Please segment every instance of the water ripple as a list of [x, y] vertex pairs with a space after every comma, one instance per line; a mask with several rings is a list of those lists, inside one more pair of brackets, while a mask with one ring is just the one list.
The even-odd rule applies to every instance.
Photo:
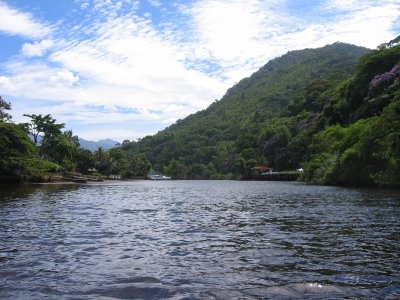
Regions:
[[17, 189], [8, 186], [0, 191], [0, 298], [9, 299], [43, 298], [90, 299], [297, 299], [377, 298], [396, 299], [400, 294], [400, 196], [398, 192], [306, 186], [298, 183], [213, 181], [168, 181], [164, 182], [135, 181], [75, 186], [27, 186]]

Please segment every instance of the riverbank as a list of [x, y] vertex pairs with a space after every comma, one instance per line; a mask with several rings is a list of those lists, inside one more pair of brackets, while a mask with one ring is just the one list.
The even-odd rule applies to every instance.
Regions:
[[261, 181], [296, 181], [300, 178], [301, 174], [301, 172], [264, 172], [266, 173], [256, 174], [252, 176], [252, 180]]
[[110, 184], [122, 182], [141, 181], [147, 180], [145, 179], [105, 179], [107, 180], [95, 181], [88, 181], [84, 182], [74, 181], [62, 180], [58, 181], [38, 182], [23, 182], [20, 184], [27, 185], [80, 185], [84, 184], [87, 185]]
[[69, 185], [80, 184], [90, 184], [111, 183], [124, 182], [129, 181], [133, 181], [146, 180], [146, 178], [142, 177], [127, 179], [105, 178], [89, 176], [72, 176], [50, 175], [39, 177], [34, 178], [26, 176], [0, 176], [0, 185], [6, 185], [10, 184], [21, 185], [64, 185], [71, 184]]

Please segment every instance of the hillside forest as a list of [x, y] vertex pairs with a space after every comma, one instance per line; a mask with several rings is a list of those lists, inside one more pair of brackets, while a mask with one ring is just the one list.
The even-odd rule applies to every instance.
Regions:
[[[374, 186], [400, 188], [400, 36], [374, 50], [343, 43], [335, 43], [321, 48], [292, 51], [269, 62], [249, 77], [243, 79], [228, 90], [220, 100], [216, 100], [206, 109], [190, 115], [152, 136], [147, 136], [135, 141], [126, 141], [107, 151], [100, 148], [94, 152], [82, 149], [71, 131], [63, 131], [65, 124], [59, 124], [49, 115], [27, 115], [32, 121], [27, 124], [14, 124], [10, 115], [11, 103], [1, 99], [0, 106], [0, 171], [3, 176], [15, 174], [39, 178], [50, 172], [79, 172], [84, 174], [93, 169], [105, 176], [116, 174], [126, 178], [145, 175], [152, 169], [178, 179], [251, 179], [250, 168], [261, 165], [268, 166], [279, 172], [303, 168], [301, 180], [314, 184], [353, 186]], [[36, 140], [41, 136], [41, 144]]]

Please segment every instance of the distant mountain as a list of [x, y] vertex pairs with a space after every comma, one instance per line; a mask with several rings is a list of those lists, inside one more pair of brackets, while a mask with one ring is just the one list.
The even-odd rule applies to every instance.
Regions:
[[[116, 147], [114, 146], [120, 142], [110, 139], [103, 139], [96, 142], [97, 141], [91, 141], [80, 138], [79, 139], [79, 143], [82, 148], [92, 151], [96, 151], [99, 147], [101, 147], [106, 150], [108, 150], [111, 148]], [[42, 136], [38, 136], [38, 145], [41, 145], [42, 140]], [[33, 136], [29, 133], [29, 137], [33, 142]]]
[[101, 147], [106, 150], [107, 150], [116, 146], [115, 145], [119, 143], [120, 142], [110, 139], [103, 139], [96, 142], [95, 141], [91, 141], [80, 138], [79, 137], [79, 142], [81, 147], [88, 150], [93, 151], [97, 150], [100, 146]]

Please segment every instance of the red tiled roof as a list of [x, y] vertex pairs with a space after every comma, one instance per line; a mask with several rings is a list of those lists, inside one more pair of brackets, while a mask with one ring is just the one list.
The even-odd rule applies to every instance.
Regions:
[[251, 169], [265, 171], [267, 170], [271, 170], [272, 168], [265, 166], [257, 166]]

